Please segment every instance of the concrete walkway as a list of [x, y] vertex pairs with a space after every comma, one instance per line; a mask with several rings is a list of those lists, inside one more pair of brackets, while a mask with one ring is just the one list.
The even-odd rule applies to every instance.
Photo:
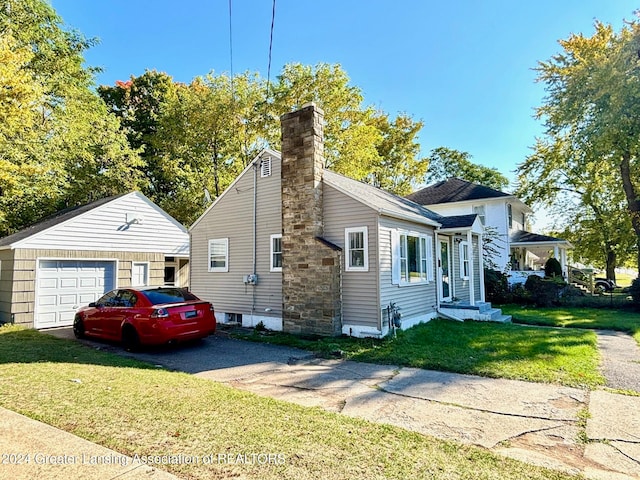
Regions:
[[[443, 439], [478, 445], [497, 453], [533, 464], [573, 473], [581, 473], [588, 478], [617, 480], [640, 478], [640, 419], [636, 416], [640, 408], [640, 397], [511, 380], [495, 379], [401, 367], [377, 365], [338, 360], [315, 359], [307, 352], [280, 346], [242, 342], [217, 334], [194, 346], [170, 350], [128, 354], [116, 346], [87, 342], [96, 347], [190, 373], [262, 395], [399, 427]], [[6, 430], [0, 430], [0, 437], [11, 443], [13, 451], [25, 443], [29, 447], [29, 435], [19, 435], [20, 429], [15, 429], [12, 440], [6, 438]], [[4, 425], [5, 412], [0, 410], [0, 425]], [[71, 332], [56, 334], [68, 338]], [[90, 478], [70, 475], [66, 478]]]
[[106, 479], [131, 480], [178, 480], [175, 476], [147, 465], [140, 461], [45, 424], [0, 407], [0, 478], [16, 480], [55, 479], [102, 480]]
[[607, 386], [614, 389], [640, 391], [640, 348], [634, 338], [625, 333], [621, 332], [606, 330], [596, 330], [599, 351], [602, 355], [601, 370], [602, 374], [606, 378]]

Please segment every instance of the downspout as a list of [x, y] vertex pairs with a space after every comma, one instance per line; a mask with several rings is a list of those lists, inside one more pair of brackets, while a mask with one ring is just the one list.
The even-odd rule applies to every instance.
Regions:
[[[470, 303], [472, 306], [475, 305], [475, 280], [474, 276], [475, 274], [473, 254], [473, 237], [472, 233], [471, 228], [467, 232], [467, 251], [469, 266], [469, 291]], [[482, 245], [478, 245], [480, 251]]]
[[438, 242], [438, 227], [434, 231], [434, 254], [435, 268], [436, 306], [436, 311], [439, 312], [440, 310], [440, 275], [440, 268], [439, 264], [440, 260]]
[[[252, 274], [256, 279], [257, 271], [256, 263], [257, 259], [257, 179], [258, 165], [257, 167], [258, 160], [256, 160], [253, 165], [254, 172], [253, 187], [253, 247], [252, 270]], [[252, 297], [251, 322], [253, 325], [256, 306], [256, 292], [257, 282], [254, 282], [252, 286]]]

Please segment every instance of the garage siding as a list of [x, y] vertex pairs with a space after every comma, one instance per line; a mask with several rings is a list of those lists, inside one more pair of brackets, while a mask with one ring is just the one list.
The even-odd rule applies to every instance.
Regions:
[[10, 323], [11, 319], [11, 302], [12, 294], [13, 272], [13, 251], [8, 249], [4, 250], [0, 250], [0, 324], [5, 323]]
[[70, 259], [113, 260], [117, 261], [117, 283], [114, 287], [126, 287], [131, 285], [131, 275], [132, 263], [136, 261], [149, 262], [149, 285], [162, 285], [164, 281], [164, 254], [160, 253], [134, 252], [110, 252], [18, 249], [14, 251], [13, 270], [13, 287], [11, 293], [11, 310], [9, 314], [9, 322], [12, 314], [14, 323], [30, 327], [34, 327], [34, 314], [36, 299], [36, 272], [38, 259]]

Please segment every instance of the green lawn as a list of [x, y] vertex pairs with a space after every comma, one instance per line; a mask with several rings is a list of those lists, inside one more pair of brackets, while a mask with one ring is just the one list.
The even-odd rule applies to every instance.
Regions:
[[500, 307], [505, 314], [513, 315], [513, 322], [525, 324], [588, 329], [605, 329], [623, 331], [632, 334], [640, 345], [640, 313], [626, 310], [601, 308], [557, 307], [544, 308], [515, 305], [504, 305]]
[[34, 331], [3, 326], [0, 330], [0, 405], [45, 422], [129, 455], [180, 455], [201, 458], [212, 453], [215, 460], [218, 454], [274, 454], [277, 462], [270, 464], [224, 464], [170, 465], [163, 467], [181, 477], [190, 479], [232, 478], [281, 479], [380, 479], [384, 478], [481, 479], [567, 479], [573, 477], [494, 455], [483, 449], [437, 440], [390, 426], [385, 426], [258, 396], [186, 374], [168, 371]]
[[290, 335], [280, 333], [237, 335], [250, 340], [286, 344], [315, 351], [325, 356], [340, 349], [344, 357], [352, 360], [473, 374], [484, 376], [563, 384], [571, 386], [592, 388], [605, 383], [598, 370], [599, 355], [596, 346], [596, 337], [593, 332], [578, 330], [544, 329], [526, 326], [485, 322], [459, 322], [437, 319], [398, 333], [397, 338], [379, 340], [346, 338], [306, 340]]

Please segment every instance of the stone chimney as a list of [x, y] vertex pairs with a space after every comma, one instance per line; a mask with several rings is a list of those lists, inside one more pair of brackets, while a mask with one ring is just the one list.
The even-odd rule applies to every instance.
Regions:
[[323, 171], [324, 167], [323, 112], [313, 104], [307, 104], [297, 111], [281, 116], [281, 144], [282, 166], [281, 170], [282, 198], [282, 234], [283, 330], [290, 333], [322, 335], [341, 335], [341, 290], [340, 274], [342, 250], [323, 238]]

